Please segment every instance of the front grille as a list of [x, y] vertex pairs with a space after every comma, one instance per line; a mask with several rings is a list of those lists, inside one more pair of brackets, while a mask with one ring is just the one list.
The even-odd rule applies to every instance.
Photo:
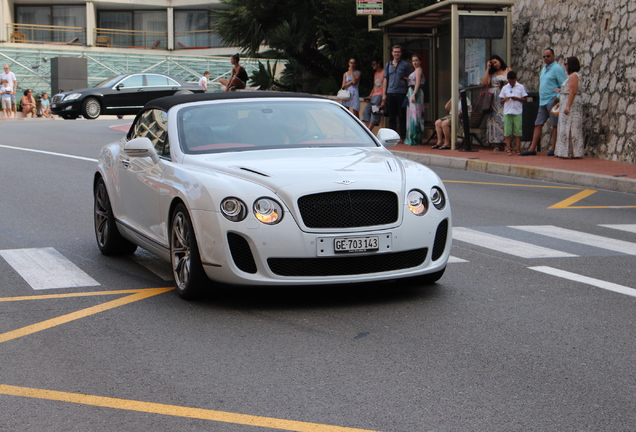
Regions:
[[258, 271], [249, 245], [246, 239], [239, 235], [231, 232], [227, 234], [228, 242], [232, 258], [236, 266], [242, 271], [247, 273], [254, 274]]
[[373, 190], [353, 190], [347, 191], [327, 192], [304, 196], [297, 200], [303, 222], [308, 228], [341, 228], [364, 227], [395, 223], [398, 219], [398, 197], [394, 192]]
[[423, 264], [426, 259], [428, 248], [393, 253], [379, 253], [374, 255], [325, 257], [315, 258], [268, 258], [268, 264], [272, 272], [280, 276], [297, 277], [361, 275], [412, 268]]
[[438, 226], [435, 237], [432, 253], [432, 261], [436, 261], [438, 259], [443, 255], [445, 248], [447, 238], [448, 228], [448, 219], [444, 219]]

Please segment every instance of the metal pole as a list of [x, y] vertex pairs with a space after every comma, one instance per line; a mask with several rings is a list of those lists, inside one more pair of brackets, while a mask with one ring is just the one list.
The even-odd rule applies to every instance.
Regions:
[[451, 106], [452, 110], [451, 117], [451, 146], [452, 150], [456, 149], [458, 117], [457, 107], [458, 105], [459, 61], [459, 23], [458, 6], [454, 2], [451, 6], [451, 95]]

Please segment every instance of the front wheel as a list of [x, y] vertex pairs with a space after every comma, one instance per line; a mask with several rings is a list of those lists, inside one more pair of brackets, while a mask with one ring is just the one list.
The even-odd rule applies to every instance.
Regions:
[[173, 277], [176, 285], [176, 290], [180, 297], [188, 300], [196, 298], [200, 296], [202, 292], [202, 288], [209, 280], [204, 272], [195, 235], [190, 217], [186, 208], [183, 204], [179, 204], [175, 209], [171, 220], [170, 241], [170, 253]]
[[135, 244], [122, 237], [116, 225], [115, 219], [110, 202], [104, 181], [100, 178], [95, 185], [94, 194], [94, 225], [96, 238], [100, 251], [106, 255], [121, 255], [134, 253], [137, 248]]
[[94, 119], [98, 118], [101, 113], [101, 105], [99, 101], [95, 98], [90, 97], [83, 101], [82, 106], [82, 114], [84, 118], [89, 119]]

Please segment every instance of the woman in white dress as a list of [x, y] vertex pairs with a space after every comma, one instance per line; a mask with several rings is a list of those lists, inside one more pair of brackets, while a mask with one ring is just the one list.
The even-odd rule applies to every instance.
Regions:
[[563, 158], [580, 158], [584, 156], [583, 116], [581, 99], [578, 96], [580, 63], [576, 57], [568, 57], [564, 64], [568, 76], [562, 85], [561, 90], [557, 140], [555, 150], [555, 156]]

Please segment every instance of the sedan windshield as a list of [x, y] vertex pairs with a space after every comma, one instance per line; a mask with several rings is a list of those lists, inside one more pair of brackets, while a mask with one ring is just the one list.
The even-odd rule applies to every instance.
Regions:
[[181, 148], [186, 153], [191, 154], [264, 149], [318, 147], [373, 147], [377, 146], [368, 129], [361, 125], [341, 106], [321, 100], [311, 101], [287, 100], [266, 101], [261, 99], [248, 101], [242, 100], [229, 103], [209, 103], [193, 105], [179, 110], [177, 118]]
[[125, 75], [119, 75], [107, 79], [95, 85], [94, 88], [108, 87], [112, 87], [115, 83], [122, 79]]

